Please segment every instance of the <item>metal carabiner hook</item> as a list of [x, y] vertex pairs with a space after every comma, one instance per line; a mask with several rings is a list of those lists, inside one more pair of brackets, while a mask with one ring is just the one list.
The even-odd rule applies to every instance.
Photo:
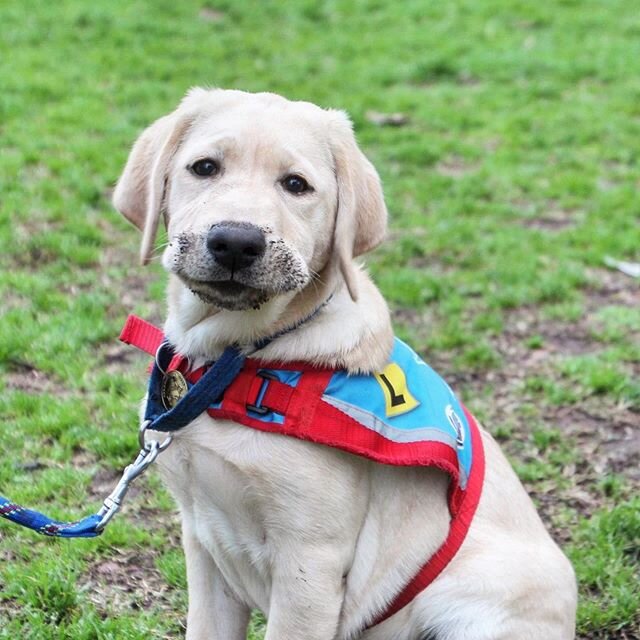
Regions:
[[150, 442], [158, 442], [158, 453], [162, 452], [169, 446], [173, 439], [173, 435], [169, 434], [167, 436], [162, 442], [154, 440], [148, 442], [146, 439], [146, 433], [153, 422], [149, 419], [142, 422], [140, 426], [138, 434], [138, 438], [141, 450], [145, 450], [149, 448]]
[[139, 434], [140, 450], [135, 460], [125, 468], [118, 483], [109, 496], [105, 500], [98, 514], [102, 518], [96, 527], [96, 532], [101, 532], [120, 509], [131, 483], [147, 469], [156, 459], [159, 454], [167, 448], [174, 437], [170, 435], [163, 441], [151, 440], [147, 441], [145, 437], [147, 430], [151, 424], [151, 420], [146, 420], [140, 425]]

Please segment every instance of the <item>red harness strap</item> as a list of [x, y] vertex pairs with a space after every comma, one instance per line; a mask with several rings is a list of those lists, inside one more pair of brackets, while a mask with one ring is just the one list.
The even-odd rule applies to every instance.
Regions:
[[119, 337], [120, 341], [138, 348], [152, 356], [155, 357], [157, 351], [164, 338], [162, 330], [148, 322], [134, 315], [129, 315]]
[[485, 467], [484, 449], [479, 428], [473, 416], [464, 408], [471, 429], [472, 443], [474, 454], [473, 464], [464, 496], [451, 520], [448, 536], [440, 547], [415, 576], [396, 597], [386, 610], [371, 622], [370, 627], [378, 624], [389, 618], [409, 603], [432, 583], [447, 566], [454, 557], [463, 543], [476, 511], [480, 498], [484, 479]]
[[[286, 435], [336, 448], [383, 463], [407, 466], [434, 466], [449, 474], [452, 479], [449, 503], [451, 518], [449, 533], [441, 546], [383, 612], [372, 620], [369, 626], [373, 626], [386, 620], [408, 604], [434, 581], [453, 558], [464, 541], [479, 502], [484, 478], [484, 451], [480, 431], [472, 415], [464, 409], [470, 427], [474, 457], [466, 488], [461, 490], [458, 483], [459, 472], [456, 453], [449, 447], [439, 442], [398, 443], [387, 439], [373, 430], [363, 428], [350, 417], [322, 399], [323, 393], [334, 372], [329, 369], [314, 368], [303, 362], [283, 363], [270, 363], [247, 359], [243, 369], [225, 392], [220, 408], [208, 408], [208, 413], [215, 419], [228, 419], [258, 430]], [[129, 316], [121, 335], [121, 340], [154, 355], [164, 338], [161, 330], [135, 316]], [[301, 375], [296, 387], [260, 375], [263, 369], [301, 371]], [[187, 359], [175, 356], [169, 368], [180, 370], [192, 384], [197, 382], [207, 369], [205, 367], [190, 372]], [[247, 407], [255, 407], [260, 397], [260, 407], [287, 417], [282, 423], [260, 420], [249, 415]]]

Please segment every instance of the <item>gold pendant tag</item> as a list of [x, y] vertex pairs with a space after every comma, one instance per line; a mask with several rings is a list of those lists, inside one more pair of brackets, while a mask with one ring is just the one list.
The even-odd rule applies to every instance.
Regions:
[[187, 394], [188, 386], [184, 377], [178, 370], [173, 370], [166, 373], [162, 381], [161, 390], [161, 397], [164, 407], [168, 410], [172, 408]]

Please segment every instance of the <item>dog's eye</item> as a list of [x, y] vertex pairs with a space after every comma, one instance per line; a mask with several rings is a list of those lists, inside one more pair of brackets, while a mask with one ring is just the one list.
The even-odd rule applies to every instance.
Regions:
[[203, 177], [208, 177], [216, 175], [219, 171], [220, 167], [219, 163], [214, 160], [210, 158], [206, 158], [197, 161], [192, 164], [190, 168], [191, 172], [198, 176]]
[[291, 193], [296, 194], [301, 194], [311, 190], [311, 187], [305, 179], [298, 175], [293, 174], [285, 177], [281, 182], [284, 189]]

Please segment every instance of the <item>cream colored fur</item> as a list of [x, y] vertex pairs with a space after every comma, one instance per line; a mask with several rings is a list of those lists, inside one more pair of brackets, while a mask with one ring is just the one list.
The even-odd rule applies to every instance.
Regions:
[[[530, 500], [493, 439], [484, 432], [487, 469], [483, 493], [474, 522], [458, 555], [429, 588], [391, 619], [361, 634], [362, 627], [377, 615], [443, 541], [448, 531], [447, 478], [434, 469], [406, 469], [379, 465], [336, 450], [202, 416], [178, 434], [170, 448], [159, 457], [162, 474], [181, 510], [189, 587], [188, 640], [244, 640], [250, 608], [260, 608], [268, 618], [267, 640], [416, 640], [427, 637], [439, 640], [569, 640], [574, 637], [576, 585], [570, 564], [546, 532]], [[378, 290], [353, 258], [375, 247], [385, 235], [386, 211], [377, 173], [357, 147], [345, 114], [271, 95], [199, 89], [191, 91], [175, 112], [150, 126], [136, 143], [114, 194], [115, 206], [144, 232], [141, 259], [148, 261], [160, 215], [165, 215], [170, 242], [162, 258], [169, 273], [167, 334], [178, 350], [197, 364], [217, 357], [224, 347], [236, 341], [250, 353], [254, 341], [298, 322], [334, 294], [316, 318], [278, 339], [256, 355], [271, 360], [304, 360], [368, 373], [384, 367], [393, 342], [388, 309]], [[269, 290], [268, 299], [256, 308], [219, 308], [208, 302], [203, 238], [214, 223], [249, 222], [265, 230], [270, 249], [243, 284], [260, 283]], [[187, 168], [202, 157], [216, 158], [223, 170], [213, 178], [197, 178]], [[291, 172], [306, 177], [314, 191], [297, 196], [284, 191], [280, 181]]]

